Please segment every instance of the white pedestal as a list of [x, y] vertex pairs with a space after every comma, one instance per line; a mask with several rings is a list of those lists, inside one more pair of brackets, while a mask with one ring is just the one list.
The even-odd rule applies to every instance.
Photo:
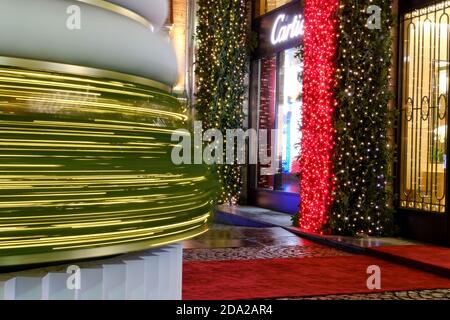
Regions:
[[[14, 273], [0, 274], [0, 300], [145, 300], [180, 300], [182, 293], [182, 244], [175, 244], [169, 246], [87, 263], [79, 263], [80, 273], [80, 280], [81, 288], [77, 290], [68, 288], [67, 281], [72, 274], [66, 273], [68, 265], [49, 267], [42, 269]], [[77, 265], [75, 262], [70, 265]]]

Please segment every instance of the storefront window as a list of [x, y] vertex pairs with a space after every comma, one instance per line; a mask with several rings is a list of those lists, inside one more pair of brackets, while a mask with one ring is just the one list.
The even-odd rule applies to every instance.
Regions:
[[279, 81], [278, 104], [278, 114], [277, 112], [279, 133], [278, 138], [279, 152], [282, 163], [281, 167], [282, 173], [287, 174], [295, 173], [299, 172], [298, 156], [300, 155], [301, 128], [301, 103], [300, 96], [302, 88], [299, 78], [300, 70], [302, 66], [296, 55], [297, 50], [293, 48], [280, 53], [280, 68], [278, 77]]
[[447, 112], [449, 83], [450, 7], [443, 2], [434, 6], [406, 14], [403, 18], [403, 36], [402, 125], [401, 183], [400, 206], [424, 211], [439, 212], [445, 212], [445, 196], [447, 153], [447, 129], [448, 116]]
[[273, 10], [292, 1], [293, 0], [255, 0], [255, 16], [257, 17]]
[[[279, 190], [290, 192], [299, 192], [299, 181], [295, 174], [299, 172], [298, 157], [300, 153], [301, 129], [301, 101], [300, 96], [302, 88], [299, 76], [303, 64], [296, 56], [297, 48], [291, 48], [275, 56], [259, 59], [259, 73], [258, 126], [259, 130], [266, 129], [269, 135], [267, 141], [268, 145], [258, 147], [267, 150], [267, 156], [277, 159], [277, 164], [274, 173], [269, 175], [262, 174], [262, 168], [273, 167], [273, 163], [266, 165], [259, 165], [257, 186], [264, 189]], [[275, 129], [276, 137], [272, 137], [271, 129]], [[275, 145], [270, 144], [273, 138]]]

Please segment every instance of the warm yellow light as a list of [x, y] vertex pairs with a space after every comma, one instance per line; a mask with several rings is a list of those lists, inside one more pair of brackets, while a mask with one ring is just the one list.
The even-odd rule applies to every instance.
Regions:
[[0, 67], [0, 266], [93, 257], [132, 251], [182, 240], [205, 232], [211, 209], [211, 188], [205, 168], [176, 166], [172, 164], [170, 156], [173, 145], [170, 138], [173, 131], [183, 127], [188, 117], [181, 113], [177, 100], [167, 92], [137, 84], [113, 80], [89, 78], [13, 68]]

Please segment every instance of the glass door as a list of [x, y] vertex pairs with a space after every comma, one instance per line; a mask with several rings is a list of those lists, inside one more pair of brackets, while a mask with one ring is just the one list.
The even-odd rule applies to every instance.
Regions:
[[[302, 107], [301, 98], [302, 84], [299, 78], [303, 65], [296, 55], [297, 49], [292, 48], [270, 57], [259, 59], [257, 111], [257, 131], [266, 130], [268, 135], [258, 147], [268, 157], [276, 160], [276, 166], [272, 163], [264, 165], [258, 163], [257, 170], [257, 188], [282, 191], [299, 194], [299, 182], [296, 175], [299, 171], [299, 165], [298, 158], [300, 154]], [[264, 168], [276, 168], [271, 174], [264, 173]]]
[[400, 172], [400, 207], [426, 212], [445, 213], [446, 209], [446, 188], [448, 113], [449, 63], [450, 8], [446, 3], [442, 3], [406, 14], [402, 19], [403, 39], [402, 96], [401, 116], [402, 118]]

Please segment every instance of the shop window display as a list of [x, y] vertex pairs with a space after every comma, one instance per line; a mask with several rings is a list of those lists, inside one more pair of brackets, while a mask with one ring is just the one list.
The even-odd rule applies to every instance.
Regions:
[[[298, 158], [300, 154], [301, 128], [301, 92], [302, 86], [298, 75], [301, 73], [302, 63], [296, 56], [297, 48], [291, 48], [276, 55], [259, 60], [259, 92], [258, 115], [258, 130], [266, 129], [269, 135], [267, 142], [274, 140], [275, 144], [267, 147], [267, 155], [278, 160], [275, 171], [270, 175], [263, 175], [261, 168], [273, 166], [273, 164], [258, 166], [258, 188], [284, 191], [289, 192], [299, 192], [299, 183], [296, 175], [299, 170]], [[277, 137], [271, 137], [274, 132]], [[259, 145], [260, 149], [266, 146]]]

